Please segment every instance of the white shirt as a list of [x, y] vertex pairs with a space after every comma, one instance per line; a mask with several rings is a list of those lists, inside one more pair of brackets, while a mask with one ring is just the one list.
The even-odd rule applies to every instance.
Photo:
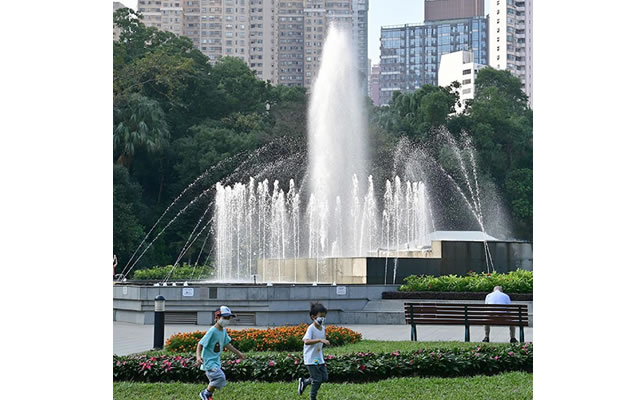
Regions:
[[[305, 344], [303, 348], [304, 361], [305, 365], [316, 365], [325, 363], [322, 351], [323, 343], [319, 342], [314, 344], [309, 345]], [[326, 338], [324, 325], [319, 329], [316, 328], [313, 322], [308, 328], [302, 340], [313, 339], [324, 339]]]
[[506, 294], [500, 291], [494, 291], [486, 296], [485, 300], [485, 304], [504, 304], [506, 305], [511, 304], [510, 297]]

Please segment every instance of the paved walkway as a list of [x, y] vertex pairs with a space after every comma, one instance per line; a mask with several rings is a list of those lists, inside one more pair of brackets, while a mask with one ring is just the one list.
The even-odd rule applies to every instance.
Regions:
[[[142, 325], [113, 321], [113, 353], [119, 355], [124, 355], [146, 351], [151, 349], [153, 345], [153, 325]], [[364, 339], [394, 341], [410, 341], [410, 325], [341, 325], [361, 333]], [[464, 326], [417, 326], [418, 341], [464, 341]], [[165, 325], [165, 341], [172, 335], [179, 332], [188, 332], [200, 330], [206, 331], [211, 326], [185, 325]], [[508, 327], [493, 327], [491, 331], [491, 342], [509, 342]], [[483, 326], [470, 326], [471, 341], [481, 341], [484, 336]], [[525, 327], [525, 341], [533, 341], [533, 327]], [[238, 327], [230, 326], [230, 329], [257, 328], [267, 328], [265, 327]], [[519, 337], [519, 329], [517, 329], [515, 337]]]

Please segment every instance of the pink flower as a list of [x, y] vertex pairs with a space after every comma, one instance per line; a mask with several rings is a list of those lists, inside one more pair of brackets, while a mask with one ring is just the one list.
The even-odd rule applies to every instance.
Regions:
[[410, 364], [413, 365], [414, 364], [414, 360], [412, 360], [414, 359], [410, 360]]
[[121, 364], [119, 360], [116, 364], [118, 366], [122, 365]]
[[481, 347], [478, 347], [476, 351], [478, 351], [478, 353], [481, 349]]
[[237, 364], [241, 363], [242, 360], [240, 359], [236, 359], [235, 362]]
[[508, 355], [510, 356], [513, 356], [515, 353], [510, 351], [509, 353], [508, 351]]
[[366, 366], [364, 365], [362, 365], [358, 368], [363, 371], [366, 369]]
[[276, 364], [272, 361], [274, 360], [270, 360], [268, 364], [271, 368], [272, 367]]
[[294, 365], [298, 365], [299, 363], [297, 359], [294, 361]]
[[495, 356], [494, 359], [497, 360], [499, 359], [499, 356]]

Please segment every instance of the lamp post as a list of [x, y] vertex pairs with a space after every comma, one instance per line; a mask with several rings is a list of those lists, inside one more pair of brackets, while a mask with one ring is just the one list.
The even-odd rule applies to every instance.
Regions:
[[164, 330], [165, 314], [164, 316], [165, 308], [165, 299], [162, 295], [158, 295], [155, 299], [154, 329], [154, 338], [153, 349], [163, 349], [164, 339]]

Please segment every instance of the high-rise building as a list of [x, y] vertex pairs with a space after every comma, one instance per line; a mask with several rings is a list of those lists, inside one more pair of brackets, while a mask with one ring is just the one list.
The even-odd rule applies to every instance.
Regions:
[[497, 69], [508, 70], [520, 78], [523, 91], [529, 96], [529, 105], [533, 106], [533, 86], [532, 82], [533, 70], [532, 17], [532, 0], [492, 0], [490, 8], [490, 58], [489, 65]]
[[380, 99], [380, 64], [373, 64], [372, 66], [370, 78], [370, 97], [376, 106], [381, 106]]
[[332, 23], [347, 25], [351, 29], [357, 53], [359, 67], [365, 83], [368, 72], [367, 56], [368, 0], [347, 0], [339, 1], [317, 0], [198, 0], [194, 1], [180, 0], [138, 0], [138, 8], [144, 17], [143, 22], [147, 25], [189, 37], [200, 50], [214, 62], [225, 55], [243, 58], [259, 78], [286, 85], [311, 87], [320, 67], [322, 48], [328, 27]]
[[[121, 29], [114, 24], [113, 27], [113, 40], [118, 42], [119, 38]], [[121, 8], [127, 7], [123, 4], [119, 2], [113, 2], [113, 12]]]
[[424, 20], [428, 21], [465, 18], [477, 16], [484, 16], [484, 0], [424, 0]]
[[460, 87], [456, 90], [460, 97], [460, 106], [456, 105], [456, 112], [461, 112], [464, 108], [467, 101], [474, 98], [475, 90], [475, 80], [480, 69], [486, 67], [486, 65], [478, 64], [474, 63], [474, 55], [472, 51], [460, 51], [442, 55], [438, 72], [438, 86], [446, 87], [455, 81], [460, 82]]
[[488, 64], [488, 23], [486, 17], [476, 17], [449, 20], [427, 21], [423, 23], [381, 27], [380, 92], [380, 104], [388, 104], [392, 97], [394, 91], [408, 92], [413, 91], [426, 84], [438, 85], [438, 70], [441, 56], [453, 52], [465, 50], [473, 52], [475, 64]]

